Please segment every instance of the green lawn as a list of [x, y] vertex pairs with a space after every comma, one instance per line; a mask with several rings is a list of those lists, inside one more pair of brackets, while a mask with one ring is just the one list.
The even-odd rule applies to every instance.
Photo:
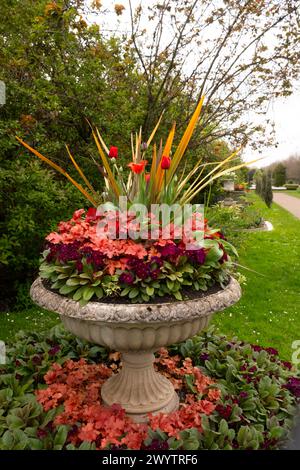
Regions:
[[294, 340], [300, 340], [300, 220], [275, 204], [271, 209], [267, 209], [264, 204], [253, 194], [249, 195], [261, 209], [265, 218], [273, 223], [274, 231], [270, 232], [259, 232], [243, 235], [243, 242], [240, 249], [240, 264], [258, 272], [256, 273], [241, 270], [247, 277], [247, 283], [243, 287], [243, 296], [238, 304], [215, 316], [214, 323], [224, 333], [237, 335], [240, 339], [265, 346], [272, 346], [278, 349], [282, 357], [291, 359], [292, 350], [291, 345]]
[[20, 330], [35, 331], [44, 331], [49, 329], [60, 321], [58, 315], [47, 311], [33, 305], [32, 307], [26, 310], [19, 312], [0, 313], [0, 317], [1, 321], [0, 326], [0, 340], [9, 340], [13, 339], [14, 335]]
[[[231, 335], [237, 335], [240, 339], [265, 346], [272, 346], [279, 349], [281, 356], [286, 359], [291, 359], [291, 345], [294, 340], [300, 340], [300, 276], [299, 272], [300, 260], [300, 221], [283, 209], [276, 205], [269, 209], [252, 193], [249, 197], [255, 201], [255, 205], [262, 210], [264, 217], [273, 223], [275, 230], [271, 232], [244, 233], [239, 235], [240, 255], [240, 264], [258, 272], [255, 273], [240, 269], [247, 277], [247, 283], [243, 287], [243, 296], [238, 304], [215, 316], [213, 322], [221, 332]], [[15, 333], [21, 329], [42, 331], [50, 328], [59, 321], [58, 316], [34, 306], [22, 312], [1, 313], [0, 339], [12, 339]]]
[[296, 190], [290, 190], [278, 191], [274, 191], [278, 193], [279, 193], [279, 192], [290, 195], [291, 196], [295, 197], [300, 198], [300, 190], [298, 189]]

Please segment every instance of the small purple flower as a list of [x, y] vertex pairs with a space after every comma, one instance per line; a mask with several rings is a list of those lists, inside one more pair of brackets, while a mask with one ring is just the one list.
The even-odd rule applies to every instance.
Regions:
[[295, 397], [300, 398], [300, 378], [296, 377], [290, 377], [287, 383], [287, 384], [283, 387], [289, 390]]
[[47, 438], [48, 433], [45, 429], [39, 428], [38, 427], [36, 434], [37, 438], [41, 440], [45, 438], [46, 436]]
[[150, 273], [151, 278], [155, 280], [156, 279], [159, 277], [160, 273], [160, 269], [154, 269], [156, 270], [152, 270]]
[[163, 264], [163, 262], [161, 258], [157, 256], [152, 256], [150, 262], [151, 266], [151, 268], [153, 264], [157, 266], [157, 267], [161, 267]]
[[278, 352], [275, 348], [269, 347], [264, 349], [271, 355], [273, 355], [278, 356]]
[[226, 405], [224, 406], [220, 404], [216, 406], [216, 410], [219, 414], [220, 416], [226, 420], [227, 420], [230, 418], [232, 410], [232, 408], [230, 405]]
[[248, 397], [248, 393], [246, 391], [242, 391], [241, 393], [240, 391], [239, 398], [242, 399], [246, 399]]
[[32, 362], [35, 365], [40, 365], [42, 363], [42, 359], [40, 355], [35, 355], [34, 357], [33, 355]]
[[274, 446], [277, 442], [277, 440], [273, 438], [271, 439], [267, 439], [269, 438], [265, 439], [262, 445], [262, 448], [265, 449], [269, 449], [269, 448]]
[[253, 366], [250, 368], [249, 367], [249, 372], [252, 372], [250, 373], [255, 372], [257, 371], [257, 367], [255, 365]]
[[162, 441], [158, 439], [153, 439], [151, 443], [147, 446], [143, 446], [142, 449], [145, 450], [167, 450], [169, 449], [169, 445], [167, 441]]
[[208, 353], [202, 353], [200, 356], [200, 360], [204, 361], [209, 360], [210, 357]]
[[286, 361], [282, 361], [281, 364], [286, 368], [289, 370], [291, 370], [293, 366], [292, 365], [290, 362]]
[[132, 273], [128, 272], [123, 272], [119, 277], [119, 282], [122, 284], [126, 284], [131, 285], [134, 281], [134, 277]]
[[82, 273], [83, 269], [83, 265], [81, 261], [79, 259], [76, 263], [76, 268], [78, 272], [78, 273]]
[[79, 242], [72, 242], [74, 243], [64, 244], [60, 244], [56, 246], [56, 249], [55, 256], [60, 262], [64, 263], [68, 261], [75, 261], [81, 259], [81, 255], [79, 251]]
[[142, 142], [141, 145], [141, 150], [143, 151], [147, 150], [148, 146], [146, 142]]
[[206, 257], [206, 253], [204, 249], [202, 247], [201, 249], [195, 250], [186, 250], [185, 254], [187, 255], [190, 260], [191, 261], [195, 263], [200, 265], [204, 264]]
[[177, 256], [181, 254], [181, 249], [176, 246], [178, 245], [169, 243], [162, 247], [161, 250], [161, 254], [162, 258], [168, 258]]
[[60, 350], [60, 346], [58, 345], [54, 345], [48, 352], [49, 355], [52, 356], [56, 355]]
[[259, 352], [263, 349], [262, 347], [258, 345], [252, 344], [251, 347], [254, 351]]

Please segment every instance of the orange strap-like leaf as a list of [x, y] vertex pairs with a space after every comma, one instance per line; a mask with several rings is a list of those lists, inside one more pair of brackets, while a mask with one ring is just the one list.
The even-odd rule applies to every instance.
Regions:
[[[111, 187], [117, 198], [120, 196], [120, 191], [117, 183], [114, 177], [107, 159], [103, 151], [99, 140], [97, 136], [94, 131], [93, 129], [92, 131], [93, 137], [95, 141], [97, 147], [101, 158], [108, 176], [108, 177]], [[99, 134], [98, 130], [96, 129], [97, 134]]]
[[201, 111], [204, 99], [204, 96], [202, 96], [189, 123], [176, 150], [169, 170], [167, 176], [168, 183], [176, 171], [177, 168], [183, 156], [194, 130], [199, 116]]
[[36, 150], [17, 136], [16, 135], [16, 139], [26, 148], [39, 158], [57, 171], [64, 175], [84, 196], [96, 207], [97, 207], [97, 203], [89, 193], [78, 183], [62, 168], [58, 165], [56, 164]]
[[66, 145], [66, 148], [69, 156], [74, 166], [79, 174], [93, 194], [97, 196], [97, 194], [93, 187], [79, 166], [76, 162], [69, 149], [68, 145]]

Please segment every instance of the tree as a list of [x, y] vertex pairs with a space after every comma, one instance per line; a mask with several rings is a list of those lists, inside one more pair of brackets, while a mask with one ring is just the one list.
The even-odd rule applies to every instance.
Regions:
[[272, 202], [273, 198], [272, 185], [272, 181], [271, 172], [268, 170], [258, 170], [255, 174], [256, 192], [266, 204], [268, 206], [266, 207], [271, 207]]
[[271, 172], [269, 171], [265, 171], [263, 174], [263, 198], [268, 208], [270, 208], [272, 204], [273, 199], [272, 184], [272, 179]]
[[282, 163], [278, 163], [280, 164], [277, 164], [273, 171], [273, 175], [274, 183], [275, 186], [279, 187], [284, 185], [286, 181], [286, 167]]
[[254, 177], [255, 185], [255, 190], [257, 194], [261, 197], [262, 197], [262, 174], [261, 170], [257, 170], [255, 173]]
[[102, 177], [91, 158], [96, 152], [91, 140], [91, 133], [86, 118], [100, 128], [109, 146], [117, 142], [123, 156], [128, 145], [128, 134], [140, 124], [143, 105], [143, 80], [137, 69], [130, 50], [126, 52], [117, 38], [103, 38], [97, 25], [88, 25], [83, 18], [86, 3], [81, 0], [59, 1], [54, 2], [42, 0], [1, 0], [0, 42], [0, 79], [6, 83], [6, 104], [0, 107], [0, 163], [1, 167], [0, 180], [0, 290], [12, 299], [18, 282], [33, 279], [44, 238], [59, 220], [70, 217], [74, 210], [84, 205], [82, 199], [67, 182], [51, 172], [18, 144], [15, 138], [16, 134], [63, 167], [69, 167], [71, 174], [78, 180], [79, 176], [73, 169], [64, 145], [69, 145], [78, 163], [101, 192]]
[[198, 134], [198, 142], [203, 143], [226, 137], [235, 145], [251, 141], [253, 146], [258, 148], [270, 142], [263, 127], [251, 124], [247, 118], [248, 111], [252, 109], [263, 113], [272, 98], [290, 95], [292, 91], [292, 83], [299, 75], [299, 66], [300, 50], [298, 46], [300, 33], [299, 22], [299, 0], [220, 0], [216, 2], [209, 0], [163, 0], [154, 3], [151, 7], [143, 6], [143, 2], [134, 10], [129, 0], [131, 23], [129, 43], [133, 45], [146, 83], [146, 104], [143, 127], [147, 130], [152, 127], [155, 117], [164, 109], [180, 103], [183, 116], [188, 119], [197, 100], [203, 93], [207, 97], [201, 125], [202, 132]]
[[286, 161], [285, 159], [284, 163], [286, 167], [287, 175], [287, 179], [295, 182], [299, 184], [300, 184], [300, 155], [291, 155]]

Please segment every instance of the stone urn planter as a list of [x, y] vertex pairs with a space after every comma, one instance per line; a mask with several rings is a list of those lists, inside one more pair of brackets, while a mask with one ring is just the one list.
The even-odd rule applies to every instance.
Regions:
[[235, 180], [227, 179], [229, 180], [224, 180], [223, 183], [223, 189], [228, 192], [233, 192], [235, 188], [234, 181]]
[[101, 390], [102, 399], [106, 405], [119, 404], [125, 409], [128, 415], [138, 422], [147, 421], [147, 413], [171, 412], [177, 409], [179, 405], [179, 399], [171, 383], [163, 376], [153, 369], [154, 352], [160, 348], [183, 341], [196, 334], [206, 327], [214, 312], [218, 312], [235, 303], [240, 299], [241, 290], [237, 281], [232, 278], [226, 288], [206, 296], [199, 293], [199, 298], [191, 300], [156, 304], [118, 304], [95, 302], [89, 302], [86, 306], [82, 307], [75, 301], [47, 289], [43, 284], [41, 278], [37, 278], [31, 288], [31, 296], [34, 302], [42, 307], [59, 314], [65, 327], [76, 336], [89, 341], [122, 352], [122, 370], [106, 381]]

